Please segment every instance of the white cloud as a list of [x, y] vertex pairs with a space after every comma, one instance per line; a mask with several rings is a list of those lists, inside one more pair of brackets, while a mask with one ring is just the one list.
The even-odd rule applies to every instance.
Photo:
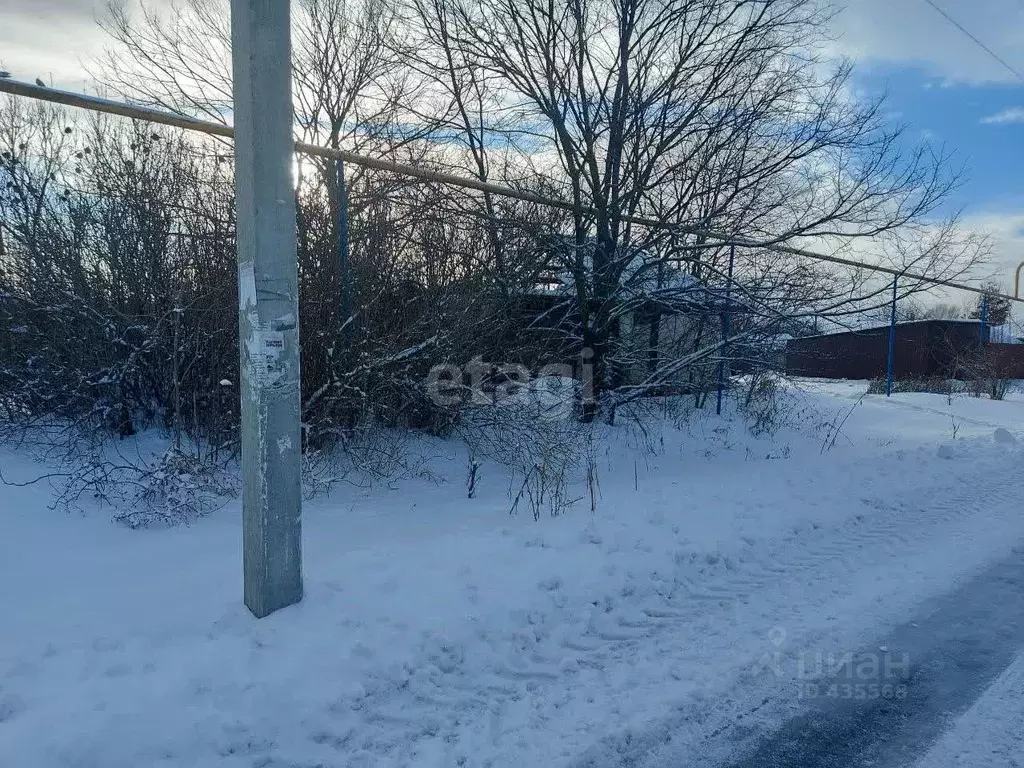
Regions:
[[75, 89], [81, 87], [88, 78], [81, 62], [100, 50], [103, 40], [102, 33], [96, 25], [90, 9], [72, 2], [59, 11], [51, 7], [46, 14], [40, 14], [26, 2], [21, 10], [4, 10], [4, 24], [0, 26], [0, 64], [16, 78], [31, 81], [39, 76], [59, 87]]
[[994, 125], [1024, 123], [1024, 107], [1012, 107], [982, 118], [980, 122], [983, 124]]
[[[58, 87], [71, 90], [82, 90], [90, 80], [85, 65], [100, 54], [110, 41], [96, 22], [107, 15], [107, 0], [0, 0], [2, 11], [0, 29], [0, 69], [8, 71], [16, 78], [31, 81], [38, 76]], [[126, 0], [129, 13], [137, 12], [143, 2], [147, 8], [161, 8], [171, 0]]]
[[988, 265], [988, 270], [997, 281], [1012, 293], [1014, 271], [1024, 258], [1024, 207], [1015, 210], [981, 212], [965, 215], [962, 226], [973, 231], [987, 233], [992, 237], [993, 250]]
[[[920, 66], [937, 80], [936, 85], [952, 83], [1020, 82], [922, 0], [855, 0], [834, 19], [835, 51], [865, 62], [892, 63]], [[0, 63], [19, 76], [53, 73], [55, 81], [82, 80], [86, 74], [78, 62], [97, 52], [103, 41], [94, 24], [94, 16], [103, 14], [106, 0], [2, 0], [4, 25], [0, 25]], [[1024, 4], [1019, 0], [936, 0], [937, 4], [1018, 70], [1024, 71]], [[163, 0], [146, 0], [149, 5]]]
[[[837, 51], [865, 63], [880, 63], [918, 66], [941, 82], [936, 85], [999, 83], [1021, 83], [1018, 79], [922, 0], [856, 0], [838, 14], [833, 24]], [[1024, 72], [1024, 5], [1018, 0], [974, 0], [969, 4], [952, 0], [936, 0], [938, 5], [1013, 67]]]

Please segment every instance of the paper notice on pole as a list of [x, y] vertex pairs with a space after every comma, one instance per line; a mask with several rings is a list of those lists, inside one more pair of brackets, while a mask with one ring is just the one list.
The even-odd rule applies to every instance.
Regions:
[[262, 386], [271, 385], [281, 379], [285, 372], [283, 361], [283, 356], [285, 345], [283, 332], [257, 326], [253, 328], [251, 341], [247, 344], [250, 376], [254, 382]]

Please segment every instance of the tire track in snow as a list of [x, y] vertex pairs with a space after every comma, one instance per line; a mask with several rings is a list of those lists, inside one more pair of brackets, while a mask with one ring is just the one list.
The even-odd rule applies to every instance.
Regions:
[[897, 398], [879, 398], [869, 401], [875, 404], [883, 404], [889, 407], [914, 411], [931, 415], [937, 415], [947, 418], [954, 418], [961, 424], [965, 424], [992, 429], [1005, 427], [1004, 423], [992, 422], [972, 417], [961, 416], [939, 409], [907, 402]]
[[[920, 552], [942, 536], [942, 525], [975, 519], [982, 510], [974, 491], [961, 483], [970, 467], [920, 491], [904, 481], [901, 500], [878, 500], [863, 491], [855, 505], [839, 493], [807, 494], [794, 504], [804, 507], [833, 500], [853, 512], [837, 522], [800, 524], [771, 537], [736, 544], [728, 554], [696, 552], [670, 519], [651, 520], [647, 538], [582, 532], [581, 540], [600, 549], [611, 567], [621, 549], [655, 550], [650, 568], [630, 566], [616, 572], [618, 592], [595, 596], [590, 605], [569, 597], [561, 579], [539, 581], [533, 610], [517, 612], [516, 630], [468, 627], [465, 637], [449, 638], [438, 632], [405, 641], [413, 649], [403, 662], [386, 666], [375, 663], [364, 690], [342, 693], [318, 710], [297, 714], [314, 756], [310, 765], [481, 765], [476, 754], [500, 754], [495, 765], [510, 765], [525, 753], [516, 745], [584, 703], [589, 695], [612, 703], [636, 668], [637, 658], [660, 657], [687, 676], [724, 652], [745, 630], [727, 623], [738, 608], [763, 616], [765, 628], [773, 626], [775, 609], [789, 601], [801, 600], [809, 587], [823, 581], [840, 585], [858, 570]], [[223, 748], [258, 759], [294, 761], [291, 755], [302, 751], [291, 739], [257, 738], [263, 721], [244, 713], [231, 721], [231, 740]], [[1017, 485], [1003, 468], [971, 474], [971, 482], [989, 487], [986, 505], [1014, 504]], [[749, 716], [760, 708], [731, 708], [699, 716], [707, 729], [739, 710]], [[757, 657], [736, 655], [733, 665], [739, 671], [757, 662]], [[253, 684], [253, 692], [270, 698], [279, 691], [276, 686]], [[544, 535], [530, 537], [524, 546], [538, 546]], [[857, 466], [850, 471], [865, 476], [869, 467]], [[565, 762], [567, 754], [544, 762]]]
[[[877, 564], [903, 555], [909, 547], [921, 548], [927, 541], [921, 532], [975, 515], [980, 511], [976, 492], [954, 478], [952, 483], [942, 483], [911, 500], [863, 505], [866, 511], [850, 516], [836, 524], [806, 527], [783, 539], [765, 540], [750, 548], [744, 559], [709, 557], [679, 548], [671, 574], [658, 574], [666, 588], [662, 594], [653, 591], [638, 606], [629, 594], [591, 608], [582, 623], [571, 609], [552, 606], [534, 629], [513, 639], [519, 646], [494, 659], [459, 664], [422, 682], [419, 702], [392, 702], [403, 715], [374, 720], [376, 728], [398, 727], [387, 737], [378, 733], [379, 743], [389, 744], [411, 757], [420, 754], [417, 743], [434, 738], [454, 747], [465, 732], [466, 718], [483, 718], [489, 712], [486, 739], [499, 742], [505, 735], [502, 722], [508, 707], [537, 705], [543, 711], [548, 689], [586, 669], [598, 673], [620, 660], [622, 652], [655, 638], [677, 636], [681, 627], [698, 631], [712, 623], [716, 616], [761, 593], [775, 591], [785, 594], [810, 581], [837, 581], [869, 563]], [[974, 475], [973, 480], [986, 486], [986, 507], [1011, 503], [1019, 486], [1003, 470]], [[505, 686], [479, 686], [473, 680], [488, 672], [507, 682]], [[394, 712], [385, 700], [370, 699], [361, 708], [371, 712], [377, 709]], [[693, 663], [701, 654], [676, 651], [676, 657]], [[495, 637], [492, 644], [502, 648], [511, 638]], [[457, 747], [450, 752], [457, 764], [460, 758]], [[447, 712], [438, 712], [437, 702], [443, 702]], [[384, 699], [398, 697], [391, 691]]]
[[[886, 560], [915, 554], [892, 534], [901, 530], [915, 530], [914, 544], [919, 553], [927, 548], [931, 533], [939, 532], [935, 540], [947, 540], [949, 535], [941, 536], [943, 526], [954, 525], [965, 542], [970, 540], [970, 529], [979, 512], [1000, 514], [1007, 519], [1017, 514], [1021, 483], [1004, 471], [990, 470], [972, 476], [970, 485], [954, 481], [952, 488], [944, 484], [930, 488], [926, 493], [900, 503], [898, 514], [855, 515], [843, 521], [840, 533], [856, 532], [857, 549], [862, 551], [866, 545], [874, 552], [871, 561], [865, 561], [859, 552], [850, 552], [844, 557], [822, 554], [835, 548], [815, 545], [822, 542], [807, 542], [804, 553], [798, 552], [790, 538], [773, 550], [773, 556], [788, 567], [798, 562], [814, 564], [822, 581], [834, 580], [868, 566], [877, 566]], [[727, 702], [718, 716], [703, 721], [699, 706], [681, 705], [678, 712], [663, 722], [651, 725], [648, 730], [631, 731], [608, 738], [573, 762], [572, 766], [602, 768], [648, 765], [647, 757], [661, 748], [682, 730], [691, 731], [693, 737], [692, 761], [653, 762], [649, 765], [702, 766], [713, 764], [707, 756], [724, 747], [713, 743], [732, 731], [730, 738], [742, 737], [761, 710], [773, 710], [770, 717], [777, 720], [793, 710], [793, 692], [779, 696], [777, 681], [751, 688], [738, 677], [733, 686], [738, 699], [750, 698], [754, 704], [737, 706]], [[984, 502], [979, 500], [978, 488], [984, 488]], [[1016, 536], [1024, 535], [1020, 526], [1015, 526]], [[771, 580], [765, 580], [765, 589], [770, 588]]]

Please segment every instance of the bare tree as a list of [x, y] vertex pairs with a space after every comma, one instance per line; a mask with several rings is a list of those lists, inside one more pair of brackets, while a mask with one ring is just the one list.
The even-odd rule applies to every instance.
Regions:
[[[443, 31], [431, 39], [449, 73], [487, 83], [491, 101], [505, 105], [502, 124], [493, 127], [523, 158], [522, 166], [555, 178], [574, 209], [571, 235], [559, 257], [572, 278], [582, 344], [593, 356], [596, 390], [583, 415], [593, 418], [603, 390], [615, 382], [609, 362], [621, 297], [668, 259], [686, 259], [702, 278], [709, 263], [720, 273], [721, 248], [684, 233], [690, 228], [712, 228], [767, 244], [815, 241], [843, 246], [855, 240], [902, 232], [901, 267], [925, 265], [932, 274], [963, 267], [948, 247], [950, 229], [927, 221], [955, 182], [943, 158], [924, 147], [904, 153], [902, 131], [886, 126], [880, 103], [852, 103], [845, 95], [851, 68], [842, 61], [830, 68], [816, 49], [828, 17], [810, 0], [642, 0], [548, 3], [537, 0], [437, 0], [413, 5], [425, 28], [443, 20]], [[675, 233], [629, 222], [638, 215], [681, 226]], [[927, 242], [906, 248], [912, 229], [917, 237], [930, 231]], [[485, 136], [490, 128], [476, 121], [473, 134]], [[508, 129], [509, 115], [520, 128]], [[668, 238], [671, 248], [657, 248]]]
[[945, 320], [960, 319], [964, 318], [965, 314], [965, 310], [952, 303], [940, 302], [924, 310], [923, 315], [925, 319]]
[[975, 304], [969, 315], [973, 319], [983, 319], [991, 326], [1002, 326], [1009, 322], [1011, 317], [1012, 307], [1010, 300], [998, 296], [1002, 293], [1002, 287], [997, 281], [988, 281], [982, 287], [986, 292], [976, 297]]
[[[934, 212], [957, 180], [945, 155], [923, 146], [908, 151], [901, 129], [885, 122], [882, 102], [852, 102], [847, 96], [850, 64], [830, 61], [819, 46], [829, 16], [812, 0], [641, 0], [547, 3], [536, 0], [408, 0], [398, 9], [380, 0], [302, 0], [295, 9], [296, 133], [306, 140], [470, 173], [563, 200], [569, 212], [357, 170], [321, 159], [300, 161], [297, 194], [306, 403], [310, 411], [326, 408], [328, 425], [345, 422], [370, 385], [411, 393], [379, 364], [409, 349], [419, 350], [418, 362], [471, 351], [563, 357], [575, 355], [594, 371], [583, 417], [681, 379], [705, 393], [722, 356], [762, 361], [774, 338], [811, 318], [840, 323], [888, 302], [889, 284], [860, 270], [822, 266], [767, 247], [790, 244], [827, 248], [938, 277], [953, 278], [976, 262], [984, 248], [958, 231], [955, 219], [935, 221]], [[168, 10], [153, 4], [136, 17], [115, 3], [104, 22], [115, 43], [97, 74], [106, 87], [162, 107], [225, 121], [230, 109], [227, 6], [222, 0], [186, 0]], [[525, 323], [546, 340], [517, 349], [506, 330], [547, 279], [557, 283], [540, 314]], [[739, 239], [731, 281], [727, 281], [728, 244], [700, 233], [706, 229]], [[230, 171], [230, 156], [213, 145], [202, 149], [212, 164]], [[906, 278], [898, 286], [903, 300], [922, 288]], [[342, 215], [348, 216], [349, 246], [342, 246]], [[734, 340], [726, 351], [726, 321]]]

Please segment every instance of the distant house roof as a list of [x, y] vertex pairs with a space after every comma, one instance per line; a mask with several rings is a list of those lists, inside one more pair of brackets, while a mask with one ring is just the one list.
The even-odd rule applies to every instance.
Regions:
[[[710, 286], [664, 259], [640, 253], [634, 256], [624, 268], [621, 277], [623, 298], [661, 304], [666, 306], [683, 304], [688, 306], [719, 310], [728, 308], [732, 311], [742, 311], [749, 309], [749, 305], [737, 291], [728, 291], [726, 286]], [[542, 276], [529, 293], [538, 296], [570, 296], [574, 289], [574, 277], [569, 269], [553, 269]]]
[[[692, 290], [700, 288], [702, 284], [699, 280], [665, 261], [654, 257], [646, 258], [638, 254], [631, 259], [622, 271], [621, 282], [627, 289], [645, 293], [661, 290]], [[570, 269], [552, 269], [543, 275], [536, 288], [537, 293], [564, 293], [572, 290], [574, 279]], [[589, 253], [585, 257], [584, 267], [589, 273], [591, 268]]]

